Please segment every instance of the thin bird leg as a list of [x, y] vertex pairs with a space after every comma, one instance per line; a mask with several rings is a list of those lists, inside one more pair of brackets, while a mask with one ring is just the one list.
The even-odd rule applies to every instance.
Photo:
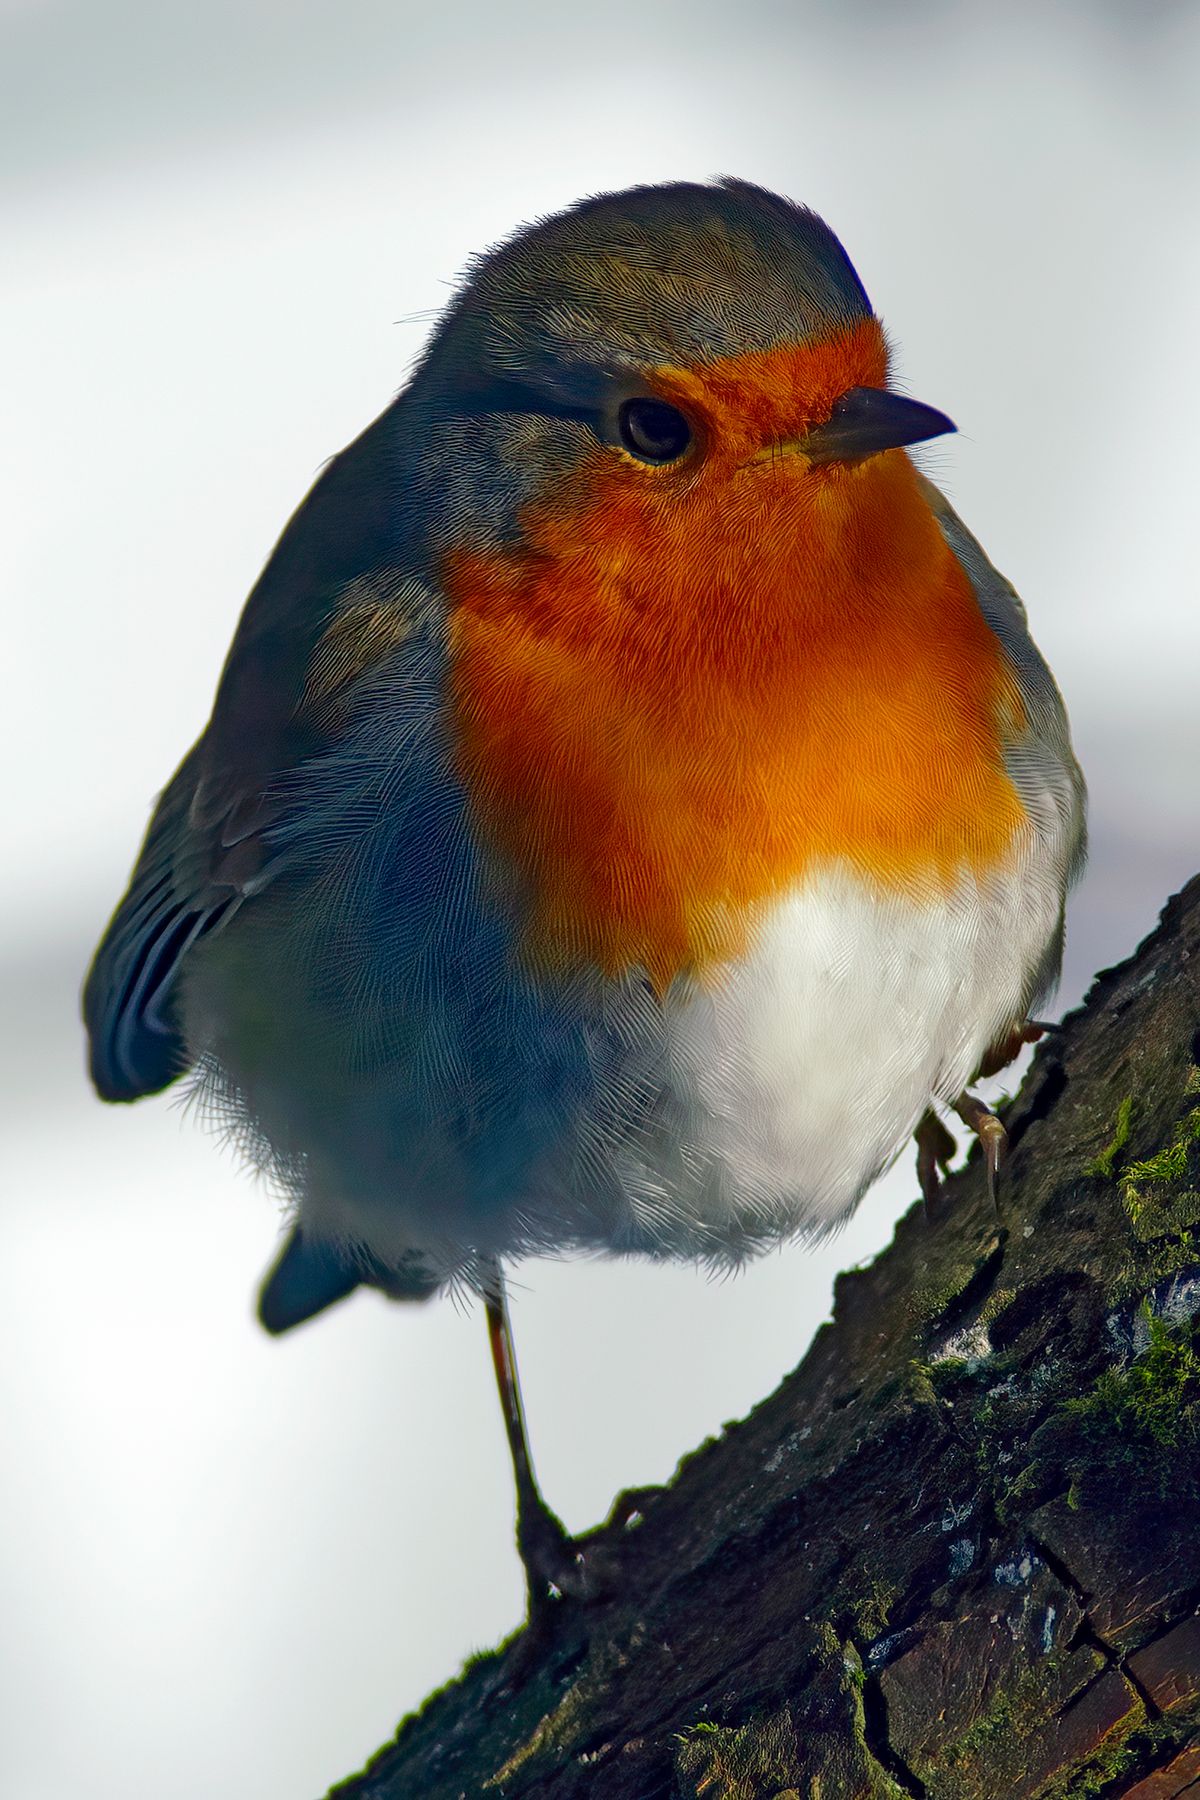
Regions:
[[585, 1590], [583, 1560], [557, 1516], [547, 1507], [541, 1496], [532, 1465], [503, 1276], [498, 1262], [493, 1264], [484, 1293], [491, 1352], [514, 1471], [516, 1491], [516, 1543], [526, 1572], [530, 1618], [541, 1613], [551, 1599], [550, 1589], [581, 1598]]
[[997, 1215], [999, 1217], [998, 1186], [999, 1165], [1007, 1145], [1007, 1135], [1002, 1121], [983, 1101], [968, 1092], [964, 1092], [953, 1104], [953, 1109], [968, 1127], [975, 1132], [982, 1145], [986, 1167], [988, 1192]]
[[935, 1217], [939, 1207], [943, 1185], [940, 1173], [948, 1172], [957, 1148], [954, 1138], [932, 1108], [926, 1111], [917, 1125], [914, 1135], [917, 1148], [917, 1171], [927, 1220]]

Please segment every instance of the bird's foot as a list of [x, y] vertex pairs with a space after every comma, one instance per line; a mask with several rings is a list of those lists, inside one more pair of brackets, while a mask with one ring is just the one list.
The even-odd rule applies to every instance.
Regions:
[[1035, 1043], [1048, 1033], [1058, 1031], [1059, 1027], [1046, 1021], [1028, 1020], [1022, 1024], [1014, 1027], [1002, 1038], [988, 1048], [980, 1064], [977, 1079], [983, 1079], [998, 1073], [1014, 1060], [1026, 1044]]
[[917, 1150], [917, 1172], [923, 1198], [926, 1219], [931, 1220], [936, 1217], [939, 1211], [943, 1187], [942, 1175], [948, 1172], [957, 1147], [952, 1135], [933, 1110], [929, 1108], [921, 1118], [914, 1134]]
[[980, 1140], [985, 1162], [988, 1192], [995, 1211], [999, 1217], [998, 1182], [1000, 1165], [1007, 1146], [1007, 1133], [1001, 1120], [982, 1100], [965, 1091], [953, 1104], [953, 1109]]
[[565, 1602], [586, 1603], [602, 1599], [609, 1590], [601, 1569], [602, 1556], [592, 1549], [586, 1549], [569, 1535], [554, 1513], [544, 1506], [523, 1516], [518, 1526], [518, 1547], [526, 1573], [529, 1623], [534, 1626], [551, 1617]]

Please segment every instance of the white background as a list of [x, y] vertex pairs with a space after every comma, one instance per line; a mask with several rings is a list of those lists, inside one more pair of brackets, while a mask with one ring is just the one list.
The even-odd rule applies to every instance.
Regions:
[[[239, 606], [280, 527], [324, 460], [389, 400], [469, 253], [585, 192], [641, 181], [737, 172], [813, 204], [841, 234], [896, 343], [907, 390], [956, 417], [962, 433], [925, 459], [998, 563], [1016, 580], [1068, 700], [1093, 793], [1094, 862], [1074, 904], [1063, 1002], [1079, 998], [1091, 970], [1126, 953], [1200, 858], [1197, 791], [1197, 141], [1193, 120], [1200, 40], [1195, 6], [852, 4], [445, 5], [12, 1], [0, 11], [3, 556], [3, 1191], [0, 1206], [0, 1792], [14, 1800], [304, 1800], [359, 1764], [427, 1690], [517, 1623], [521, 1599], [505, 1453], [480, 1319], [445, 1303], [404, 1311], [365, 1295], [284, 1342], [268, 1341], [251, 1321], [251, 1295], [277, 1237], [274, 1205], [169, 1102], [103, 1110], [85, 1088], [76, 1006], [80, 974], [125, 878], [152, 797], [202, 723]], [[576, 1529], [601, 1518], [617, 1488], [666, 1477], [680, 1453], [760, 1398], [799, 1357], [827, 1307], [833, 1271], [881, 1246], [914, 1190], [907, 1156], [831, 1248], [781, 1252], [733, 1283], [635, 1265], [526, 1265], [514, 1311], [545, 1491]]]

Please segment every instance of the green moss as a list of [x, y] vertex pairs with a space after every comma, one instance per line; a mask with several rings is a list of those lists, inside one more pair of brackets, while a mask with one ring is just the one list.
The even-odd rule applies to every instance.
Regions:
[[973, 1764], [990, 1766], [1001, 1748], [1025, 1740], [1043, 1726], [1049, 1695], [1057, 1694], [1057, 1687], [1066, 1658], [1060, 1651], [1039, 1660], [1035, 1667], [1025, 1669], [997, 1694], [990, 1707], [956, 1740], [938, 1755], [938, 1761], [959, 1769]]
[[1116, 1159], [1130, 1138], [1134, 1102], [1132, 1096], [1127, 1096], [1120, 1101], [1111, 1139], [1085, 1169], [1086, 1175], [1112, 1179]]
[[704, 1720], [675, 1737], [677, 1747], [673, 1757], [677, 1791], [710, 1800], [756, 1800], [757, 1795], [780, 1793], [793, 1785], [797, 1777], [795, 1735], [787, 1709], [777, 1713], [754, 1716], [741, 1727], [724, 1727]]
[[685, 1743], [697, 1737], [718, 1734], [727, 1729], [716, 1722], [711, 1720], [698, 1720], [683, 1731], [673, 1734], [675, 1741], [681, 1743]]
[[1013, 1727], [1014, 1699], [1008, 1692], [1001, 1694], [987, 1713], [978, 1718], [945, 1753], [945, 1759], [953, 1765], [973, 1762], [998, 1739], [1009, 1735]]
[[[1001, 1525], [1019, 1521], [1060, 1486], [1061, 1460], [1040, 1438], [1043, 1427], [1061, 1414], [1061, 1406], [1074, 1387], [1070, 1363], [1050, 1356], [1028, 1367], [1014, 1366], [1005, 1353], [992, 1358], [986, 1373], [975, 1375], [973, 1388], [955, 1396], [955, 1426], [970, 1452], [979, 1481], [987, 1493]], [[1144, 1282], [1137, 1293], [1145, 1294]]]
[[1071, 1771], [1040, 1792], [1037, 1800], [1093, 1800], [1109, 1788], [1112, 1782], [1136, 1767], [1139, 1760], [1138, 1752], [1125, 1735], [1109, 1749], [1101, 1749], [1100, 1753], [1083, 1767]]
[[1196, 1713], [1192, 1711], [1151, 1720], [1143, 1719], [1136, 1729], [1124, 1735], [1108, 1749], [1104, 1749], [1082, 1769], [1061, 1776], [1039, 1794], [1038, 1800], [1094, 1800], [1094, 1796], [1110, 1794], [1114, 1782], [1134, 1772], [1143, 1773], [1159, 1767], [1192, 1740], [1196, 1724]]
[[1194, 1236], [1192, 1228], [1200, 1222], [1200, 1191], [1189, 1189], [1174, 1193], [1163, 1194], [1153, 1191], [1139, 1190], [1128, 1185], [1123, 1194], [1124, 1205], [1134, 1236], [1142, 1243], [1151, 1243], [1158, 1239]]
[[854, 1606], [854, 1619], [858, 1634], [868, 1641], [882, 1635], [889, 1624], [892, 1610], [901, 1594], [900, 1585], [876, 1578], [868, 1583], [865, 1591]]
[[1131, 1164], [1125, 1172], [1124, 1180], [1127, 1187], [1143, 1182], [1154, 1184], [1181, 1181], [1187, 1177], [1189, 1149], [1200, 1141], [1200, 1106], [1177, 1123], [1170, 1143], [1151, 1158]]
[[1042, 1463], [1036, 1460], [1021, 1469], [1009, 1481], [997, 1484], [999, 1488], [995, 1501], [997, 1518], [1003, 1524], [1023, 1515], [1027, 1502], [1040, 1493], [1047, 1480], [1046, 1472]]
[[486, 1665], [496, 1662], [506, 1651], [520, 1632], [515, 1631], [507, 1636], [496, 1648], [482, 1649], [467, 1656], [462, 1665], [457, 1676], [446, 1687], [452, 1688]]
[[569, 1688], [558, 1705], [549, 1713], [540, 1718], [527, 1738], [512, 1752], [504, 1763], [482, 1784], [485, 1789], [500, 1789], [538, 1758], [555, 1753], [560, 1747], [579, 1734], [582, 1719], [595, 1694], [592, 1684], [585, 1678]]
[[953, 1385], [969, 1372], [967, 1361], [960, 1357], [947, 1356], [925, 1365], [928, 1378], [936, 1391]]
[[914, 1358], [908, 1365], [902, 1391], [917, 1406], [936, 1408], [940, 1405], [939, 1397], [932, 1380], [932, 1365]]
[[1131, 1217], [1136, 1245], [1135, 1251], [1109, 1287], [1108, 1296], [1112, 1307], [1120, 1308], [1143, 1297], [1156, 1283], [1182, 1270], [1193, 1270], [1200, 1266], [1200, 1193], [1188, 1192], [1182, 1196], [1175, 1196], [1166, 1204], [1140, 1202], [1136, 1217]]
[[1149, 1338], [1147, 1349], [1126, 1368], [1106, 1370], [1089, 1394], [1065, 1401], [1060, 1413], [1087, 1452], [1085, 1464], [1072, 1471], [1073, 1478], [1085, 1480], [1098, 1466], [1112, 1472], [1133, 1468], [1141, 1481], [1152, 1472], [1162, 1493], [1177, 1490], [1181, 1482], [1194, 1481], [1200, 1445], [1200, 1328], [1194, 1320], [1174, 1330], [1145, 1309]]
[[1122, 1173], [1121, 1196], [1134, 1238], [1142, 1245], [1154, 1246], [1150, 1267], [1141, 1261], [1119, 1282], [1120, 1297], [1137, 1287], [1200, 1259], [1200, 1115], [1200, 1107], [1196, 1107], [1175, 1125], [1170, 1141], [1155, 1156], [1132, 1163]]
[[1016, 1297], [1016, 1289], [1011, 1287], [997, 1287], [987, 1298], [979, 1314], [979, 1323], [984, 1326], [990, 1326], [1007, 1308]]
[[1179, 1270], [1200, 1264], [1200, 1230], [1188, 1227], [1178, 1232], [1169, 1242], [1157, 1247], [1149, 1267], [1150, 1280], [1155, 1281]]
[[934, 1277], [917, 1285], [911, 1295], [910, 1316], [916, 1321], [935, 1325], [959, 1298], [999, 1249], [999, 1240], [994, 1237], [977, 1253], [946, 1264], [937, 1263]]
[[1044, 1390], [1035, 1390], [1030, 1381], [1016, 1373], [993, 1385], [981, 1396], [970, 1417], [975, 1434], [974, 1452], [976, 1464], [982, 1474], [999, 1476], [1007, 1483], [1008, 1452], [1024, 1441], [1035, 1419], [1045, 1407], [1047, 1398]]
[[[1077, 1650], [1056, 1650], [1015, 1674], [1011, 1673], [989, 1707], [955, 1740], [937, 1753], [933, 1764], [920, 1772], [926, 1777], [945, 1771], [951, 1778], [945, 1785], [930, 1781], [929, 1794], [997, 1794], [1009, 1791], [1020, 1775], [1027, 1775], [1029, 1747], [1041, 1744], [1048, 1725], [1104, 1666], [1098, 1651], [1090, 1656]], [[1145, 1720], [1141, 1706], [1126, 1720], [1118, 1721], [1114, 1729], [1122, 1741]], [[1047, 1800], [1051, 1791], [1061, 1800], [1095, 1791], [1090, 1787], [1069, 1786], [1060, 1796], [1058, 1788], [1038, 1789], [1038, 1800]], [[1089, 1780], [1092, 1763], [1081, 1778]]]

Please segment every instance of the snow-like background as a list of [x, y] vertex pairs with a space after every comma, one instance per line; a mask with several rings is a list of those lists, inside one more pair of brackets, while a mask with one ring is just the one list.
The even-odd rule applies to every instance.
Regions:
[[[152, 798], [202, 723], [240, 604], [284, 520], [327, 457], [388, 402], [470, 252], [585, 192], [648, 180], [737, 172], [812, 203], [842, 236], [896, 343], [909, 391], [951, 413], [962, 430], [925, 459], [1001, 567], [1016, 580], [1068, 700], [1093, 796], [1093, 862], [1072, 910], [1064, 1003], [1151, 926], [1160, 900], [1199, 864], [1196, 351], [1199, 13], [1171, 4], [701, 3], [416, 6], [395, 0], [5, 0], [0, 5], [0, 210], [4, 615], [3, 1123], [0, 1210], [0, 1792], [14, 1800], [305, 1800], [360, 1763], [428, 1689], [516, 1624], [521, 1604], [506, 1455], [480, 1318], [443, 1303], [407, 1312], [365, 1295], [288, 1340], [271, 1342], [251, 1322], [252, 1293], [277, 1239], [274, 1205], [170, 1103], [103, 1110], [84, 1084], [76, 989], [126, 874]], [[514, 1308], [532, 1429], [546, 1494], [576, 1529], [598, 1520], [617, 1488], [667, 1477], [680, 1453], [761, 1398], [798, 1359], [827, 1309], [834, 1270], [879, 1248], [915, 1189], [907, 1157], [831, 1247], [778, 1253], [733, 1283], [635, 1265], [527, 1264]]]

